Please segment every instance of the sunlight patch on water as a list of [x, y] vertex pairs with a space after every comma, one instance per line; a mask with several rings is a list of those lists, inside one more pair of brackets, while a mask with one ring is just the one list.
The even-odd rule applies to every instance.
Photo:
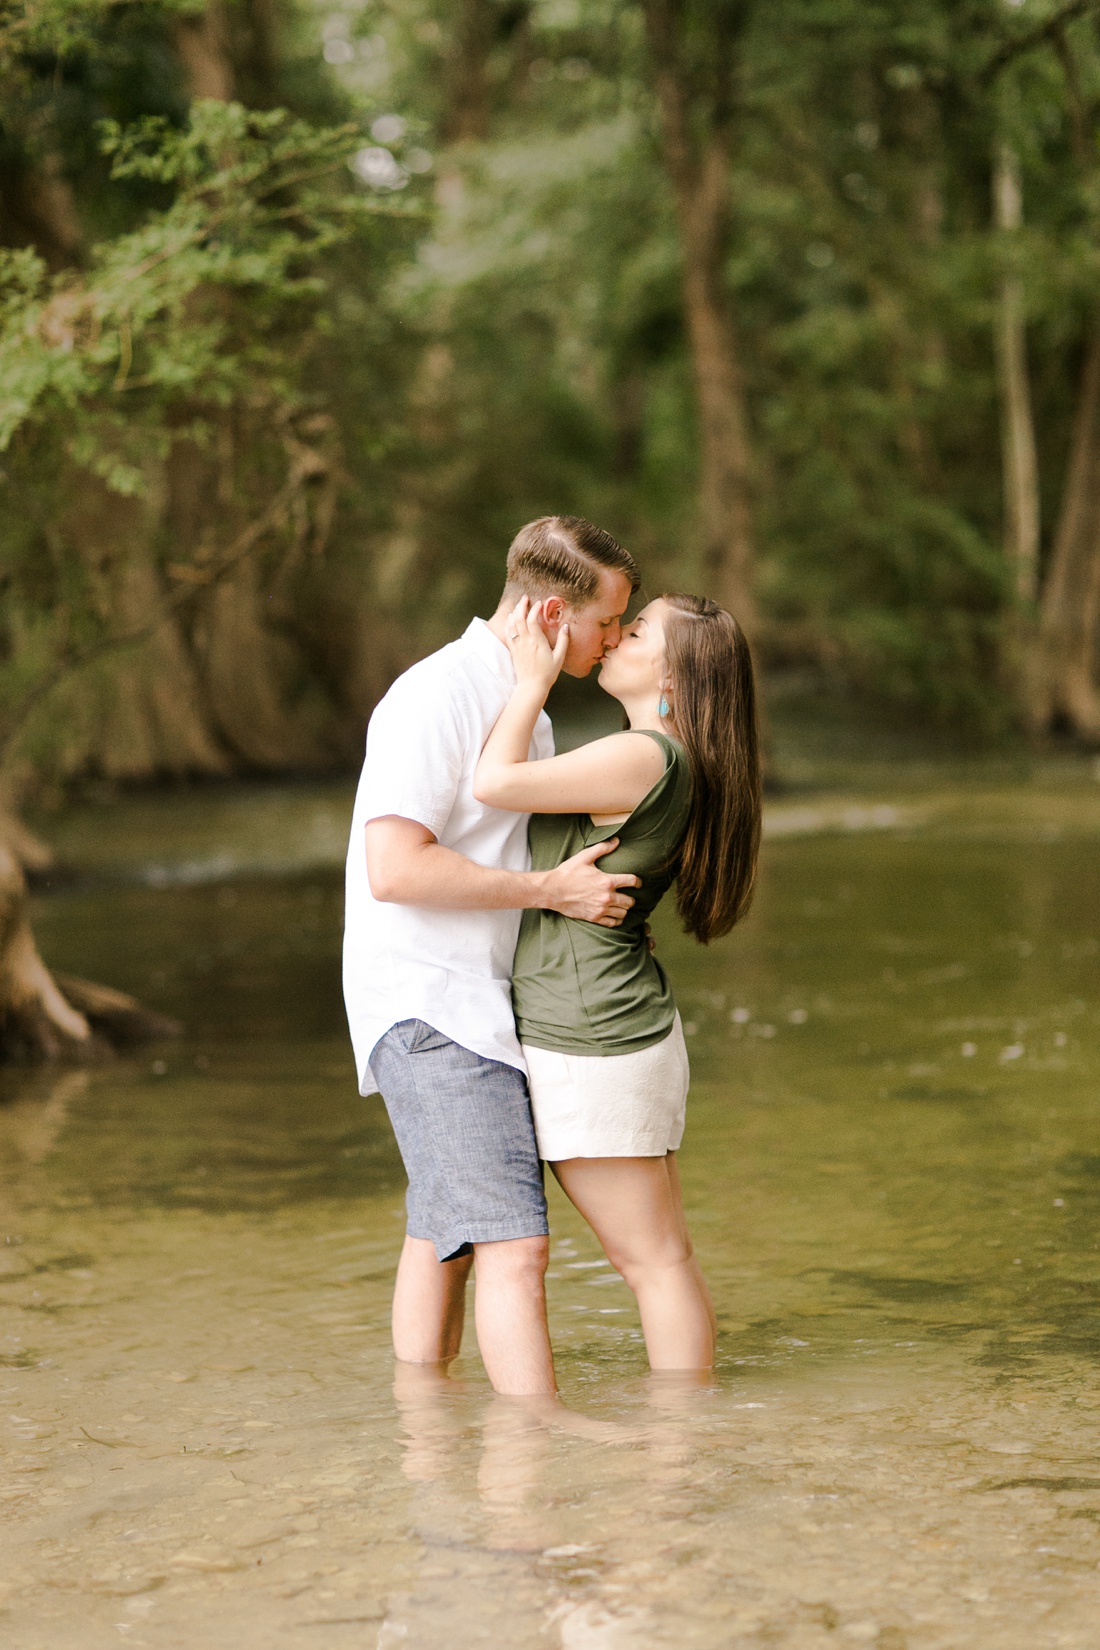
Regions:
[[860, 832], [905, 829], [914, 829], [928, 822], [929, 811], [918, 807], [887, 804], [861, 806], [844, 799], [812, 805], [772, 805], [765, 809], [764, 838], [821, 834], [827, 831]]

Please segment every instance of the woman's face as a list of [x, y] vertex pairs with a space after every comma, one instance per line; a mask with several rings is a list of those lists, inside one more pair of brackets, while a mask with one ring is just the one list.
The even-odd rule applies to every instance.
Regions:
[[631, 623], [623, 628], [618, 646], [605, 657], [600, 672], [599, 685], [614, 697], [622, 699], [653, 695], [658, 697], [667, 683], [664, 625], [669, 609], [663, 600], [657, 599], [641, 610]]

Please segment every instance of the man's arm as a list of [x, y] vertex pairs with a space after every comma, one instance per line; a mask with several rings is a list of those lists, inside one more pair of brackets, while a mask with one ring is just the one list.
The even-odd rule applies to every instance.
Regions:
[[625, 890], [641, 885], [636, 875], [601, 873], [593, 863], [616, 846], [617, 838], [587, 849], [547, 872], [520, 872], [482, 866], [441, 844], [423, 824], [394, 814], [369, 821], [365, 828], [368, 877], [375, 900], [440, 909], [551, 909], [569, 917], [617, 928], [635, 901]]

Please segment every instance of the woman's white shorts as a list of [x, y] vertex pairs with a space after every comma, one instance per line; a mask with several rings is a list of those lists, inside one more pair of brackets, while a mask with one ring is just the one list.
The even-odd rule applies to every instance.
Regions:
[[660, 1156], [679, 1147], [683, 1136], [690, 1067], [678, 1012], [671, 1031], [662, 1041], [637, 1052], [605, 1056], [576, 1055], [522, 1045], [529, 1072], [531, 1098], [540, 1157], [550, 1162], [577, 1157]]

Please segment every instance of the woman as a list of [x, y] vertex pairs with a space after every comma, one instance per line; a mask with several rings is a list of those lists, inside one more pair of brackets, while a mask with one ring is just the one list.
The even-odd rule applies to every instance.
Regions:
[[650, 1364], [656, 1370], [709, 1369], [715, 1354], [714, 1311], [686, 1229], [677, 1167], [689, 1074], [683, 1035], [667, 978], [647, 945], [645, 922], [674, 880], [684, 926], [701, 944], [725, 933], [744, 915], [752, 898], [760, 831], [760, 785], [752, 663], [745, 637], [732, 617], [707, 599], [671, 594], [647, 605], [603, 662], [599, 684], [625, 708], [627, 730], [550, 759], [528, 761], [531, 733], [569, 645], [565, 626], [551, 648], [540, 623], [542, 604], [520, 600], [508, 623], [508, 643], [516, 667], [517, 685], [486, 745], [475, 776], [475, 793], [485, 804], [532, 813], [530, 833], [533, 869], [548, 869], [614, 831], [619, 846], [601, 861], [602, 869], [633, 872], [642, 879], [635, 903], [621, 927], [578, 922], [544, 910], [525, 911], [515, 961], [512, 998], [528, 1069], [539, 1151], [637, 1298]]

